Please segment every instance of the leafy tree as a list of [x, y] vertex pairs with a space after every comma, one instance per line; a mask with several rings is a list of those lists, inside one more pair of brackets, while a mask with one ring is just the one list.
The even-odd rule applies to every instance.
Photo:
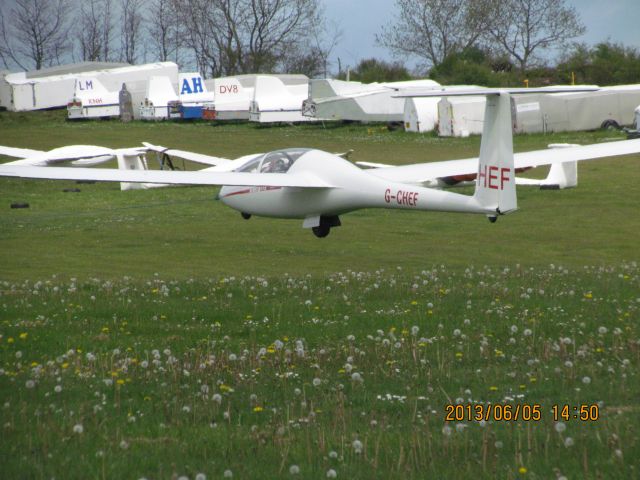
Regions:
[[490, 37], [509, 55], [518, 66], [521, 72], [525, 72], [530, 66], [535, 66], [541, 62], [540, 52], [548, 49], [562, 47], [570, 40], [584, 33], [585, 29], [575, 8], [566, 6], [564, 0], [494, 0], [489, 15], [491, 19], [489, 26]]
[[512, 73], [513, 65], [504, 57], [493, 57], [487, 52], [477, 47], [469, 47], [461, 52], [453, 53], [444, 59], [442, 63], [430, 70], [430, 77], [443, 85], [477, 85], [493, 87], [519, 85], [518, 81]]
[[[381, 82], [390, 82], [410, 80], [412, 77], [404, 65], [399, 62], [388, 62], [381, 60], [370, 58], [361, 61], [354, 69], [350, 71], [350, 79], [354, 81], [359, 81], [364, 83]], [[346, 72], [340, 72], [337, 78], [346, 79]]]
[[575, 73], [576, 83], [582, 83], [604, 85], [631, 84], [640, 83], [640, 53], [638, 49], [611, 42], [602, 42], [590, 48], [583, 44], [576, 45], [571, 53], [560, 62], [557, 68], [559, 77], [566, 82], [571, 81], [571, 73]]
[[398, 15], [395, 24], [384, 28], [376, 38], [377, 43], [390, 49], [397, 56], [414, 56], [424, 61], [426, 67], [437, 66], [450, 55], [464, 50], [473, 45], [487, 32], [490, 16], [486, 14], [490, 0], [396, 0]]

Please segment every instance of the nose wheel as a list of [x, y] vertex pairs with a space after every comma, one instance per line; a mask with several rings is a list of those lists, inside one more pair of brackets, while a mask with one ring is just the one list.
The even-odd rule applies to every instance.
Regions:
[[249, 220], [251, 218], [251, 214], [246, 213], [242, 212], [241, 213], [241, 217], [246, 220]]

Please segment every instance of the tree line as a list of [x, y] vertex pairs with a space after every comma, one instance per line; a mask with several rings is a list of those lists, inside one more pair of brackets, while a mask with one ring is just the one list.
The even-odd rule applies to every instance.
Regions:
[[[25, 70], [42, 68], [70, 61], [117, 61], [134, 64], [149, 61], [171, 61], [194, 68], [209, 77], [250, 73], [303, 73], [311, 77], [327, 76], [331, 68], [330, 55], [341, 38], [339, 27], [327, 24], [320, 0], [10, 0], [0, 11], [0, 62], [6, 67], [17, 66]], [[517, 86], [527, 79], [533, 85], [574, 82], [601, 84], [640, 83], [640, 55], [637, 49], [609, 42], [591, 46], [573, 42], [586, 31], [577, 11], [563, 0], [395, 0], [396, 17], [376, 35], [376, 43], [390, 51], [398, 60], [393, 62], [367, 58], [351, 69], [351, 79], [365, 82], [403, 80], [426, 75], [445, 84], [474, 84], [492, 86]], [[403, 62], [410, 59], [419, 61], [417, 71], [409, 72]], [[565, 52], [550, 66], [551, 52]], [[346, 74], [339, 59], [337, 77], [344, 78]]]
[[148, 61], [172, 61], [197, 68], [208, 77], [249, 73], [300, 71], [316, 76], [328, 69], [328, 57], [339, 35], [327, 36], [327, 29], [318, 0], [14, 0], [0, 10], [0, 61], [5, 67], [16, 66], [25, 70], [43, 68], [70, 61], [115, 61], [133, 64]]

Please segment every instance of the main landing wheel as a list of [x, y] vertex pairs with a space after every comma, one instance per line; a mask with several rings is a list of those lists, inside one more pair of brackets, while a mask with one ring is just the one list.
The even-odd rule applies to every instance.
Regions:
[[329, 235], [330, 231], [332, 227], [338, 227], [342, 225], [338, 216], [324, 216], [324, 215], [320, 217], [320, 222], [318, 226], [312, 228], [314, 235], [319, 238], [323, 238]]
[[497, 216], [489, 216], [488, 219], [491, 223], [495, 223], [497, 220]]
[[315, 236], [319, 238], [324, 238], [329, 235], [330, 231], [330, 227], [327, 225], [321, 225], [316, 227], [312, 227], [312, 230]]
[[241, 211], [241, 215], [243, 219], [248, 220], [251, 218], [251, 214], [246, 213], [242, 212]]

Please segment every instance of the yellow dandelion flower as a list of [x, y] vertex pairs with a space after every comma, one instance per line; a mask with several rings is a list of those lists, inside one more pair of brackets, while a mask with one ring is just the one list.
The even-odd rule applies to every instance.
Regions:
[[64, 369], [67, 369], [69, 367], [69, 363], [68, 362], [64, 362], [62, 365], [63, 370]]
[[526, 389], [526, 385], [525, 384], [521, 384], [520, 383], [519, 388], [522, 390]]
[[28, 336], [28, 333], [24, 332], [19, 334], [19, 338], [22, 340], [26, 340]]
[[122, 379], [119, 379], [115, 382], [119, 385], [122, 385], [126, 382]]
[[31, 362], [31, 367], [35, 367], [38, 366], [38, 362], [34, 361]]
[[498, 389], [498, 387], [496, 386], [490, 386], [489, 389], [491, 391], [497, 391]]
[[342, 368], [338, 370], [338, 373], [343, 374], [345, 373], [345, 369]]
[[462, 352], [458, 352], [454, 355], [458, 358], [462, 358], [463, 357], [463, 353]]
[[527, 468], [523, 466], [521, 466], [518, 471], [519, 473], [523, 475], [527, 473]]
[[412, 302], [411, 300], [411, 305], [416, 305], [419, 303], [415, 300], [413, 300]]
[[263, 411], [263, 407], [259, 406], [255, 406], [253, 409], [254, 412], [258, 413]]
[[8, 337], [7, 342], [7, 343], [12, 344], [10, 343], [14, 343], [14, 338], [12, 337]]
[[535, 377], [530, 377], [529, 381], [531, 382], [529, 383], [533, 383], [537, 382], [537, 378]]
[[592, 299], [593, 298], [593, 294], [590, 292], [588, 292], [584, 294], [584, 298], [588, 299]]

